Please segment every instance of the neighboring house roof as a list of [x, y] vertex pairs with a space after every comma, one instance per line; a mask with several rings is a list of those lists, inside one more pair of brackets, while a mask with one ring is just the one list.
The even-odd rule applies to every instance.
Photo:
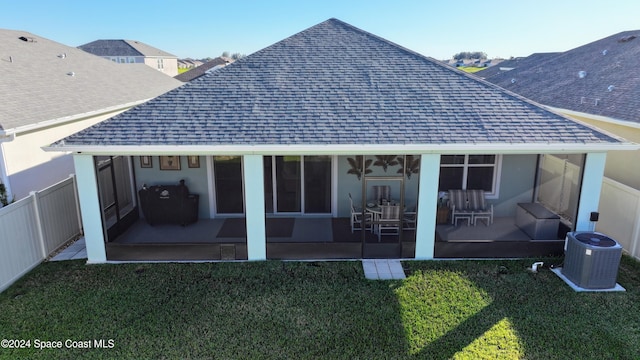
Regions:
[[[549, 59], [542, 63], [519, 66], [512, 71], [487, 78], [487, 80], [542, 104], [557, 108], [607, 117], [616, 120], [623, 120], [640, 123], [640, 30], [633, 30], [619, 33], [562, 53]], [[483, 76], [481, 71], [477, 76]]]
[[473, 75], [486, 79], [512, 70], [518, 68], [522, 69], [541, 64], [545, 61], [560, 54], [561, 53], [555, 52], [553, 53], [536, 53], [532, 54], [527, 57], [521, 57], [513, 59], [501, 61], [494, 65], [483, 70], [473, 73]]
[[127, 56], [162, 57], [166, 57], [177, 58], [177, 56], [138, 41], [132, 40], [119, 40], [98, 40], [79, 46], [80, 49], [95, 55], [104, 57]]
[[195, 67], [200, 66], [204, 63], [201, 61], [188, 58], [186, 59], [178, 59], [178, 61], [177, 61], [179, 66], [188, 67]]
[[213, 68], [217, 66], [225, 66], [234, 61], [230, 58], [224, 57], [218, 57], [190, 70], [178, 75], [173, 78], [184, 82], [188, 82], [204, 75]]
[[44, 125], [53, 120], [111, 108], [152, 98], [181, 85], [181, 83], [143, 64], [133, 64], [129, 67], [123, 67], [110, 61], [24, 31], [0, 29], [0, 91], [3, 95], [0, 105], [0, 133], [12, 129], [40, 124]]
[[163, 148], [177, 150], [174, 146], [194, 146], [190, 149], [261, 151], [266, 149], [303, 148], [329, 152], [341, 148], [365, 149], [357, 146], [370, 145], [441, 151], [463, 145], [469, 148], [484, 144], [511, 150], [521, 144], [535, 144], [536, 149], [566, 149], [569, 144], [620, 146], [619, 140], [545, 109], [519, 96], [338, 20], [330, 19], [239, 60], [217, 71], [207, 74], [149, 102], [69, 137], [51, 146], [48, 150], [95, 151], [121, 150], [142, 151]]

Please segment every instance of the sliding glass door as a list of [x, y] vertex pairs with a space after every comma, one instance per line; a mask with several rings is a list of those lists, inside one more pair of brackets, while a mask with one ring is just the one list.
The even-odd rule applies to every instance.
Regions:
[[331, 158], [327, 156], [264, 156], [265, 193], [265, 208], [268, 213], [302, 213], [325, 214], [331, 213]]
[[244, 213], [243, 200], [242, 164], [241, 157], [237, 156], [215, 156], [213, 160], [215, 177], [216, 208], [218, 214], [240, 214]]
[[298, 156], [276, 156], [275, 160], [276, 198], [277, 212], [301, 212], [301, 196], [302, 188], [301, 181], [302, 177], [301, 170], [301, 158]]
[[304, 195], [305, 213], [331, 213], [331, 158], [328, 156], [304, 156]]

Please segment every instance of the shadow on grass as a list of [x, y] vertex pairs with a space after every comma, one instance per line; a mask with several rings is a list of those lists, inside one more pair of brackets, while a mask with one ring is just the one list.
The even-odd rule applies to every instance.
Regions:
[[0, 358], [101, 358], [251, 358], [386, 359], [422, 358], [429, 359], [468, 358], [593, 359], [610, 358], [629, 359], [640, 358], [640, 295], [640, 265], [623, 258], [618, 281], [628, 289], [626, 293], [576, 293], [547, 269], [533, 275], [525, 270], [533, 261], [459, 261], [405, 262], [409, 276], [405, 281], [370, 281], [364, 279], [361, 262], [253, 262], [239, 263], [86, 265], [82, 262], [44, 263], [0, 295], [0, 334], [5, 338], [37, 338], [50, 340], [114, 338], [114, 349], [52, 349], [41, 351], [17, 349], [1, 349]]
[[[415, 358], [444, 359], [455, 358], [500, 358], [565, 359], [570, 358], [593, 359], [610, 358], [631, 359], [640, 358], [639, 333], [620, 329], [637, 329], [640, 322], [637, 286], [640, 280], [640, 268], [636, 261], [623, 259], [618, 280], [628, 289], [627, 293], [576, 293], [547, 268], [534, 275], [525, 269], [534, 261], [440, 262], [412, 262], [407, 264], [413, 273], [403, 286], [419, 290], [403, 294], [398, 292], [401, 311], [406, 311], [409, 296], [420, 296], [430, 292], [440, 292], [441, 297], [432, 302], [412, 303], [413, 307], [421, 307], [422, 319], [414, 316], [409, 320], [416, 323], [407, 323], [407, 317], [403, 315], [405, 330], [409, 333], [424, 321], [422, 343], [416, 340], [419, 336], [409, 336], [410, 351]], [[456, 284], [458, 289], [438, 283], [438, 279], [448, 277], [454, 281], [465, 280]], [[458, 306], [442, 307], [443, 293], [446, 301], [456, 301]], [[546, 259], [546, 264], [557, 263], [557, 259]]]

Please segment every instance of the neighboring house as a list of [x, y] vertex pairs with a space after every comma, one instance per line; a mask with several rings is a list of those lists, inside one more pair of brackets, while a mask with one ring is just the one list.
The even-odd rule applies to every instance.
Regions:
[[495, 58], [493, 59], [486, 59], [481, 63], [481, 67], [492, 67], [497, 65], [501, 63], [506, 60], [499, 58]]
[[189, 69], [197, 67], [202, 65], [203, 63], [202, 61], [189, 58], [185, 59], [178, 59], [178, 68], [181, 69]]
[[451, 66], [456, 67], [464, 66], [475, 67], [484, 67], [486, 68], [494, 66], [505, 60], [501, 59], [463, 59], [457, 60], [455, 59], [445, 60], [444, 62]]
[[190, 70], [176, 76], [175, 75], [175, 79], [185, 82], [188, 82], [192, 80], [200, 77], [204, 75], [209, 72], [216, 70], [229, 64], [235, 60], [225, 57], [218, 57], [197, 67], [195, 67]]
[[[512, 71], [485, 78], [491, 82], [549, 107], [554, 110], [634, 142], [640, 142], [640, 29], [616, 34], [562, 53], [550, 54], [543, 62], [527, 61], [523, 60]], [[636, 256], [640, 256], [640, 218], [640, 201], [627, 196], [624, 207], [620, 202], [610, 205], [614, 208], [606, 210], [609, 206], [602, 204], [604, 213], [598, 228], [624, 243], [626, 248]], [[640, 160], [640, 151], [613, 152], [607, 156], [605, 172], [606, 177], [640, 192]], [[486, 69], [475, 75], [483, 77]]]
[[67, 46], [24, 31], [0, 29], [0, 92], [4, 95], [0, 105], [0, 182], [6, 185], [10, 198], [17, 200], [66, 178], [74, 172], [72, 156], [61, 153], [45, 153], [41, 147], [65, 136], [72, 134], [181, 85], [180, 82], [140, 65], [123, 69], [117, 65], [73, 47]]
[[546, 60], [554, 57], [560, 53], [534, 53], [527, 57], [521, 57], [502, 61], [497, 64], [499, 66], [491, 66], [481, 71], [474, 73], [474, 75], [483, 78], [485, 80], [497, 75], [502, 74], [515, 69], [527, 69], [531, 67], [543, 64]]
[[[636, 149], [640, 147], [545, 109], [517, 95], [338, 20], [332, 18], [194, 80], [147, 103], [48, 146], [45, 150], [70, 152], [74, 155], [89, 263], [124, 260], [303, 259], [394, 257], [425, 259], [456, 256], [465, 250], [465, 256], [523, 256], [561, 254], [566, 231], [588, 229], [590, 213], [597, 209], [607, 151]], [[458, 227], [451, 224], [444, 207], [443, 224], [436, 224], [445, 191], [459, 189], [484, 190], [484, 197], [473, 197], [473, 204], [488, 203], [493, 215], [460, 217]], [[548, 203], [556, 222], [551, 235], [529, 238], [516, 224], [523, 203]], [[102, 156], [115, 156], [131, 166], [120, 169], [131, 182], [114, 183], [98, 171]], [[100, 203], [106, 188], [129, 193], [134, 201], [115, 204], [121, 215], [111, 217]], [[183, 180], [189, 189], [165, 187]], [[566, 200], [560, 208], [552, 203], [558, 196]], [[570, 173], [556, 171], [567, 168], [567, 160], [574, 170]], [[138, 219], [141, 214], [153, 227]]]
[[167, 75], [173, 77], [178, 74], [178, 61], [177, 56], [135, 40], [97, 40], [77, 47], [78, 48], [92, 54], [99, 56], [117, 63], [128, 64], [139, 63], [143, 63]]

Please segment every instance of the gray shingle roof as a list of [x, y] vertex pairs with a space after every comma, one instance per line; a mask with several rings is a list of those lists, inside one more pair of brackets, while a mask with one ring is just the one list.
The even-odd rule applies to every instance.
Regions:
[[[514, 70], [488, 78], [487, 80], [542, 104], [575, 111], [635, 122], [640, 122], [640, 30], [634, 30], [613, 35], [562, 53], [542, 63], [519, 66]], [[581, 70], [586, 76], [580, 77]], [[483, 76], [481, 71], [477, 76]]]
[[[498, 65], [492, 66], [477, 72], [472, 74], [483, 79], [488, 79], [494, 76], [511, 71], [517, 68], [523, 69], [542, 64], [546, 61], [560, 54], [556, 52], [554, 53], [535, 53], [523, 58], [518, 58], [502, 61]], [[511, 68], [512, 70], [506, 70]]]
[[[64, 45], [24, 31], [6, 30], [0, 28], [0, 92], [2, 96], [0, 103], [0, 130], [7, 130], [61, 118], [105, 109], [152, 98], [179, 86], [180, 82], [143, 64], [134, 64], [124, 67], [75, 48]], [[19, 37], [25, 37], [28, 41], [21, 41]]]
[[178, 75], [173, 78], [184, 82], [188, 82], [193, 80], [206, 74], [210, 70], [215, 67], [221, 65], [225, 65], [233, 62], [233, 59], [224, 57], [218, 57], [203, 64], [183, 73]]
[[157, 57], [167, 57], [178, 58], [174, 55], [141, 42], [134, 40], [108, 39], [110, 40], [97, 40], [77, 47], [82, 50], [98, 56], [134, 56]]
[[125, 145], [232, 145], [423, 144], [522, 143], [618, 143], [615, 139], [553, 113], [490, 84], [335, 19], [330, 19], [270, 46], [109, 120], [65, 139], [64, 146]]

